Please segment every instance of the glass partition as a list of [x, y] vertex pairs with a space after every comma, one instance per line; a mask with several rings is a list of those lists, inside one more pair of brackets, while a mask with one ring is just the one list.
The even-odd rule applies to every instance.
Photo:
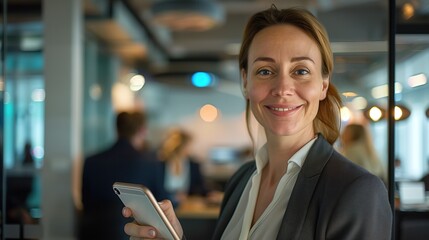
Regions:
[[395, 162], [396, 204], [396, 239], [428, 239], [429, 231], [427, 227], [429, 223], [429, 155], [428, 149], [429, 139], [428, 111], [429, 105], [429, 87], [427, 80], [429, 73], [428, 69], [429, 55], [429, 18], [425, 10], [427, 3], [421, 5], [413, 1], [401, 1], [397, 6], [397, 30], [395, 50], [396, 57], [395, 70], [395, 80], [398, 85], [394, 87], [396, 91], [395, 98], [395, 117], [396, 121], [395, 128]]
[[5, 92], [4, 83], [5, 79], [4, 68], [4, 61], [5, 53], [4, 55], [5, 35], [5, 23], [6, 25], [5, 16], [5, 11], [4, 5], [5, 1], [0, 1], [1, 6], [1, 10], [0, 14], [1, 18], [0, 27], [0, 42], [1, 40], [0, 49], [0, 190], [0, 239], [4, 239], [5, 211], [5, 196], [6, 190], [5, 192], [4, 175], [4, 163], [3, 152], [4, 136], [3, 132], [4, 126], [4, 100]]
[[397, 54], [396, 71], [396, 82], [401, 84], [402, 91], [395, 96], [396, 104], [409, 110], [409, 116], [403, 116], [403, 110], [396, 110], [397, 123], [395, 140], [396, 150], [395, 155], [398, 162], [398, 169], [397, 180], [419, 180], [424, 175], [428, 173], [428, 158], [427, 145], [429, 141], [427, 132], [428, 130], [426, 111], [429, 106], [429, 86], [426, 81], [429, 73], [427, 64], [429, 60], [429, 34], [411, 35], [399, 34], [397, 38], [396, 50]]
[[2, 103], [2, 122], [3, 128], [2, 135], [5, 140], [2, 144], [2, 166], [4, 170], [4, 177], [2, 182], [5, 195], [2, 199], [5, 207], [3, 227], [3, 237], [7, 239], [39, 238], [41, 231], [38, 227], [41, 217], [41, 193], [40, 170], [43, 165], [44, 149], [44, 140], [43, 136], [44, 126], [44, 100], [45, 96], [43, 74], [43, 57], [42, 52], [43, 44], [42, 37], [41, 14], [40, 8], [35, 8], [33, 12], [27, 14], [27, 18], [23, 19], [16, 9], [16, 3], [3, 1], [4, 10], [8, 9], [2, 29], [5, 35], [2, 42], [2, 49], [4, 53], [2, 87], [1, 91]]
[[428, 164], [429, 156], [428, 152], [429, 136], [428, 131], [429, 127], [426, 112], [429, 106], [429, 86], [427, 83], [429, 55], [429, 34], [398, 34], [396, 42], [396, 50], [397, 58], [395, 67], [396, 75], [396, 82], [401, 84], [401, 91], [395, 95], [395, 117], [396, 121], [395, 125], [395, 180], [397, 188], [396, 197], [396, 221], [397, 239], [426, 239], [429, 235], [429, 231], [426, 226], [429, 224], [429, 197], [428, 193], [429, 189], [429, 172]]

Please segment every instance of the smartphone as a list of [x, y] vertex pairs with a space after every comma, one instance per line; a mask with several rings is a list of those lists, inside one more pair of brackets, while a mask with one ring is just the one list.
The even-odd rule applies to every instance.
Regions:
[[171, 224], [166, 217], [150, 190], [146, 187], [144, 185], [119, 182], [115, 182], [113, 185], [113, 189], [114, 193], [118, 196], [124, 205], [132, 210], [134, 219], [141, 225], [147, 225], [155, 227], [158, 231], [158, 235], [157, 237], [169, 240], [180, 240], [180, 239]]

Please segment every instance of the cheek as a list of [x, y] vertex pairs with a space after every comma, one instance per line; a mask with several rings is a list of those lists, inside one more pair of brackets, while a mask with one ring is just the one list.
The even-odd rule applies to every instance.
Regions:
[[321, 97], [323, 94], [322, 86], [320, 85], [312, 85], [314, 86], [309, 86], [301, 89], [301, 96], [302, 96], [309, 101], [314, 102], [319, 102]]
[[248, 97], [249, 101], [252, 102], [256, 103], [262, 100], [267, 97], [267, 92], [263, 86], [254, 86], [249, 88]]
[[265, 94], [269, 93], [271, 88], [272, 88], [272, 82], [269, 80], [259, 80], [254, 78], [250, 78], [247, 82], [247, 90], [254, 95], [258, 95]]

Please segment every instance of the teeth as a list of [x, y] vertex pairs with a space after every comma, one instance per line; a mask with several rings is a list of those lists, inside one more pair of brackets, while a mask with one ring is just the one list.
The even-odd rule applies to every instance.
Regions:
[[289, 108], [272, 108], [273, 110], [278, 111], [284, 112], [285, 111], [289, 111], [295, 109], [295, 107], [291, 107]]

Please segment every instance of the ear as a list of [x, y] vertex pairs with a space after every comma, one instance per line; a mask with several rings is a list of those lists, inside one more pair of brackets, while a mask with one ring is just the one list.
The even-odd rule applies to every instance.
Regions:
[[325, 99], [326, 98], [329, 85], [329, 77], [325, 77], [327, 78], [323, 78], [322, 83], [322, 89], [319, 100], [321, 101]]
[[247, 79], [247, 75], [246, 70], [242, 69], [241, 70], [242, 86], [242, 93], [246, 100], [247, 98], [248, 100], [248, 95], [247, 82], [248, 84]]

